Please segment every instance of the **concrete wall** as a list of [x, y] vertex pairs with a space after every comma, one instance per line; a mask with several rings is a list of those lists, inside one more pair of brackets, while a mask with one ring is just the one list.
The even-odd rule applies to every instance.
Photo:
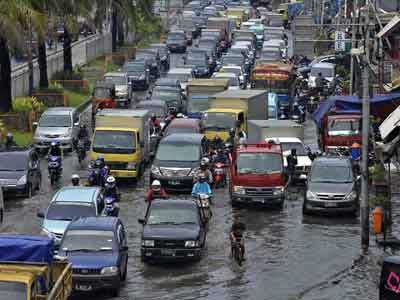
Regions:
[[[100, 55], [111, 52], [112, 48], [111, 34], [104, 35], [96, 35], [73, 43], [72, 48], [72, 59], [73, 65], [82, 65], [87, 63]], [[13, 68], [12, 73], [12, 97], [28, 95], [29, 86], [29, 76], [27, 64], [23, 64]], [[63, 50], [61, 49], [48, 55], [47, 60], [47, 66], [49, 80], [55, 72], [63, 70]], [[39, 68], [36, 58], [34, 61], [34, 87], [39, 87]]]

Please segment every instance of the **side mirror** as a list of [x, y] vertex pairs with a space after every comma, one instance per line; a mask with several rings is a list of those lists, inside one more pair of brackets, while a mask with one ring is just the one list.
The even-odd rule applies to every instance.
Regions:
[[44, 219], [44, 217], [45, 217], [43, 212], [38, 212], [37, 215], [38, 218]]
[[143, 219], [138, 219], [138, 223], [144, 225], [145, 224], [145, 220]]
[[38, 122], [34, 122], [31, 124], [35, 127], [39, 126], [38, 125]]

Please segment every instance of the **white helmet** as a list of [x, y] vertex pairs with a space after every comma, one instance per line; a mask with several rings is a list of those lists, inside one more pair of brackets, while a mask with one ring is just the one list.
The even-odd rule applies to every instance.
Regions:
[[116, 185], [116, 179], [112, 176], [108, 176], [106, 180], [106, 186], [110, 188], [114, 188]]
[[209, 164], [210, 160], [208, 157], [204, 157], [201, 159], [201, 163], [208, 164]]
[[159, 180], [154, 180], [151, 185], [152, 190], [157, 191], [159, 191], [161, 188], [161, 184]]

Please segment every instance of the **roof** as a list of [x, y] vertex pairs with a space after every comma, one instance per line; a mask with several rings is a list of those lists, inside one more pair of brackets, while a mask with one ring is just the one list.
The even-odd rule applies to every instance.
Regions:
[[19, 158], [23, 156], [27, 157], [27, 159], [29, 155], [33, 149], [31, 148], [24, 148], [16, 147], [16, 149], [6, 150], [3, 151], [2, 149], [0, 152], [0, 156], [6, 156], [8, 160], [9, 159], [12, 160], [14, 156]]
[[395, 264], [400, 264], [400, 256], [388, 256], [384, 258], [384, 264], [385, 262]]
[[237, 75], [235, 73], [221, 72], [216, 72], [218, 73], [214, 73], [212, 78], [237, 78]]
[[350, 165], [350, 161], [349, 158], [345, 157], [333, 156], [321, 156], [314, 159], [313, 164], [321, 164], [329, 166], [346, 166], [346, 167]]
[[151, 203], [151, 207], [170, 207], [170, 206], [186, 208], [192, 208], [197, 210], [198, 206], [197, 205], [194, 201], [192, 201], [185, 199], [167, 199], [169, 200], [161, 199], [154, 199]]
[[200, 119], [181, 118], [176, 118], [171, 121], [167, 128], [168, 131], [168, 128], [173, 128], [175, 127], [184, 128], [199, 127], [200, 123]]
[[53, 108], [48, 108], [43, 114], [53, 114], [65, 115], [67, 113], [72, 113], [76, 109], [72, 107], [51, 107]]
[[168, 77], [168, 74], [191, 74], [192, 72], [192, 70], [188, 68], [172, 68], [172, 70], [171, 68], [167, 74]]
[[68, 230], [113, 230], [117, 224], [118, 222], [118, 218], [114, 217], [83, 217], [71, 222], [69, 226], [68, 225]]
[[376, 35], [376, 37], [380, 38], [385, 37], [397, 29], [400, 23], [400, 17], [396, 15], [396, 16], [393, 17], [391, 21], [382, 28]]
[[67, 186], [69, 187], [64, 187], [59, 190], [53, 197], [51, 201], [60, 202], [84, 202], [89, 203], [94, 202], [94, 198], [96, 194], [100, 193], [101, 189], [98, 187], [81, 187]]
[[187, 133], [189, 134], [183, 133], [174, 133], [172, 134], [167, 136], [162, 139], [160, 143], [162, 144], [163, 143], [175, 142], [180, 143], [180, 142], [197, 144], [201, 144], [203, 140], [204, 136], [203, 134], [199, 134]]
[[278, 144], [265, 143], [261, 143], [259, 144], [250, 144], [244, 147], [241, 147], [237, 148], [237, 152], [240, 153], [256, 152], [265, 153], [263, 152], [277, 153], [281, 154], [282, 153], [282, 149], [280, 145]]
[[268, 93], [264, 90], [248, 89], [244, 90], [227, 90], [213, 95], [212, 98], [227, 98], [240, 99], [244, 98], [253, 97], [263, 94], [264, 94]]
[[142, 110], [134, 109], [136, 110], [130, 109], [104, 109], [100, 111], [99, 111], [96, 116], [114, 116], [133, 117], [143, 117], [147, 115], [149, 113], [148, 110]]

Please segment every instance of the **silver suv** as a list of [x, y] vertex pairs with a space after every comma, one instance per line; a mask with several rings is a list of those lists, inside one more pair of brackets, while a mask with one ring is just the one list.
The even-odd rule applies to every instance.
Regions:
[[75, 108], [67, 107], [54, 107], [46, 110], [42, 115], [39, 121], [32, 124], [37, 127], [36, 128], [34, 136], [34, 145], [37, 150], [46, 150], [53, 141], [59, 142], [62, 149], [70, 151], [72, 150], [73, 138], [76, 137], [80, 123], [80, 115]]
[[350, 159], [338, 157], [319, 157], [313, 161], [310, 172], [308, 176], [307, 185], [303, 206], [303, 213], [306, 214], [312, 212], [347, 213], [356, 213], [358, 209], [359, 191], [359, 176], [355, 176]]

